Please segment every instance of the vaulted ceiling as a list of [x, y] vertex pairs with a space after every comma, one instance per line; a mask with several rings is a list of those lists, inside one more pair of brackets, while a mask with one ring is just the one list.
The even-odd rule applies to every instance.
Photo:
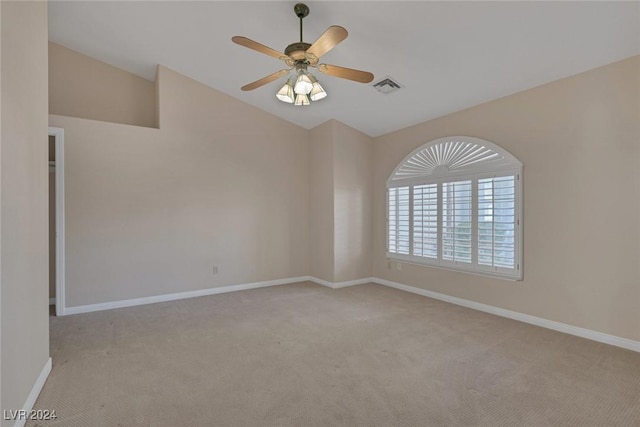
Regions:
[[[311, 128], [333, 117], [373, 137], [635, 55], [640, 54], [640, 2], [463, 2], [377, 1], [307, 2], [311, 12], [304, 22], [304, 41], [311, 43], [330, 25], [341, 25], [349, 31], [349, 37], [322, 58], [322, 62], [370, 71], [376, 76], [371, 84], [363, 84], [315, 73], [330, 96], [308, 107], [295, 107], [277, 100], [274, 95], [286, 77], [250, 92], [242, 92], [239, 87], [285, 67], [281, 61], [231, 43], [231, 36], [242, 35], [280, 51], [299, 38], [298, 20], [293, 11], [294, 1], [103, 2], [99, 1], [54, 1], [49, 3], [49, 36], [52, 41], [151, 80], [155, 77], [155, 65], [161, 64], [225, 93], [305, 128]], [[389, 75], [405, 87], [389, 95], [378, 93], [371, 85]]]

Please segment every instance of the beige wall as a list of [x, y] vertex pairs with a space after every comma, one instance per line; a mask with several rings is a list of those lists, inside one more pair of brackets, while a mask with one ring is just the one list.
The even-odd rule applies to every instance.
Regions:
[[330, 120], [310, 131], [310, 152], [311, 238], [310, 242], [311, 266], [310, 274], [315, 277], [332, 282], [340, 282], [371, 277], [372, 222], [372, 169], [373, 149], [372, 138], [335, 120]]
[[53, 114], [99, 120], [109, 122], [151, 127], [157, 127], [155, 84], [152, 82], [49, 41], [49, 112]]
[[[307, 275], [309, 271], [309, 211], [308, 176], [309, 158], [308, 131], [259, 110], [160, 66], [158, 73], [161, 129], [152, 129], [52, 115], [49, 124], [65, 129], [66, 291], [67, 307], [209, 288], [219, 286]], [[218, 266], [218, 275], [212, 273], [214, 264]]]
[[315, 277], [332, 282], [334, 282], [334, 168], [333, 121], [329, 121], [309, 131], [310, 157], [310, 185], [309, 189], [310, 197], [310, 261], [310, 274]]
[[372, 194], [373, 142], [370, 137], [337, 121], [333, 121], [334, 139], [334, 206], [335, 272], [334, 281], [339, 282], [371, 277], [372, 267], [373, 200]]
[[[640, 340], [640, 262], [640, 187], [640, 56], [629, 59], [376, 138], [374, 156], [375, 237], [373, 270], [375, 276], [402, 283], [634, 340]], [[524, 281], [510, 282], [406, 264], [398, 271], [394, 262], [389, 269], [385, 254], [385, 181], [399, 162], [414, 149], [424, 143], [447, 135], [470, 135], [497, 143], [519, 158], [524, 165]]]
[[[0, 6], [1, 14], [1, 108], [2, 112], [1, 145], [0, 229], [1, 265], [1, 353], [0, 357], [1, 385], [1, 409], [21, 409], [49, 357], [48, 338], [48, 238], [47, 93], [47, 2], [11, 2], [1, 1]], [[2, 426], [13, 425], [11, 421], [3, 420]]]

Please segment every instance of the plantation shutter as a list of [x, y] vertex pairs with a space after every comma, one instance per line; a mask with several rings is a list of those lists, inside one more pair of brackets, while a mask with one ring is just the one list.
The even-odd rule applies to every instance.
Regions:
[[488, 266], [514, 269], [515, 265], [515, 234], [516, 228], [515, 205], [515, 176], [505, 176], [493, 178], [478, 179], [478, 264]]
[[438, 184], [429, 184], [427, 185], [417, 185], [413, 187], [413, 255], [427, 258], [438, 259]]
[[471, 213], [472, 203], [472, 189], [471, 180], [466, 181], [442, 183], [442, 259], [456, 262], [471, 263], [472, 259], [472, 217]]
[[409, 194], [409, 187], [398, 187], [389, 189], [388, 202], [388, 238], [389, 252], [400, 254], [409, 254], [410, 237], [410, 233], [409, 229], [410, 225], [409, 212], [410, 205]]

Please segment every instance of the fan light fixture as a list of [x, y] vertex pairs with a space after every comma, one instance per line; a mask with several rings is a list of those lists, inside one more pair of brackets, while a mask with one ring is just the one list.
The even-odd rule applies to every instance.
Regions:
[[295, 100], [294, 105], [299, 106], [305, 106], [310, 104], [310, 102], [309, 97], [305, 94], [297, 94]]
[[312, 87], [310, 94], [310, 99], [313, 101], [317, 101], [322, 99], [326, 97], [327, 95], [326, 91], [323, 88], [317, 80], [313, 75], [311, 75]]
[[294, 103], [294, 89], [293, 85], [294, 79], [293, 77], [288, 80], [276, 94], [276, 97], [281, 101], [287, 103]]
[[304, 63], [300, 63], [296, 65], [297, 78], [295, 75], [289, 78], [285, 84], [276, 92], [276, 97], [281, 101], [287, 103], [292, 103], [297, 106], [302, 105], [308, 105], [313, 101], [318, 101], [326, 97], [327, 93], [320, 84], [315, 76], [308, 72]]
[[310, 93], [312, 88], [312, 83], [308, 76], [304, 72], [300, 72], [295, 85], [294, 90], [295, 94], [305, 94], [305, 95]]

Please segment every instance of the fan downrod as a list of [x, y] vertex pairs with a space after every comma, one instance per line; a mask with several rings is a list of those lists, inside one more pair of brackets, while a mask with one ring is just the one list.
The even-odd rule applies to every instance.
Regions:
[[300, 41], [287, 46], [284, 53], [291, 58], [296, 62], [304, 62], [308, 63], [307, 59], [305, 55], [305, 51], [311, 46], [311, 44], [303, 42], [303, 32], [302, 34], [303, 26], [303, 18], [309, 15], [309, 7], [305, 4], [301, 3], [297, 3], [294, 7], [294, 11], [296, 15], [300, 20]]

